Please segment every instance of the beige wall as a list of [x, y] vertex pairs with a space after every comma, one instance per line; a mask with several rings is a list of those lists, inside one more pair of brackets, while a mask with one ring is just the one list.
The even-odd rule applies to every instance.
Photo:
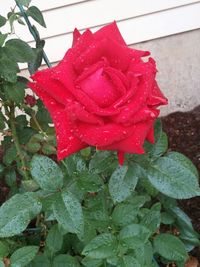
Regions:
[[165, 93], [169, 100], [169, 106], [162, 109], [162, 114], [170, 113], [177, 110], [184, 111], [193, 109], [195, 106], [200, 105], [200, 29], [192, 31], [183, 33], [149, 41], [134, 45], [132, 46], [138, 49], [149, 50], [156, 61], [157, 65], [159, 71], [157, 75], [157, 79], [162, 90]]

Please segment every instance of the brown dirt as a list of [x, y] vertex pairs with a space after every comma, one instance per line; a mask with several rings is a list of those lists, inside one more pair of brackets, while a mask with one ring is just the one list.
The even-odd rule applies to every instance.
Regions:
[[[163, 130], [167, 133], [169, 142], [169, 149], [175, 151], [181, 152], [182, 153], [191, 159], [191, 161], [195, 164], [200, 174], [200, 105], [193, 110], [189, 112], [176, 112], [162, 118]], [[200, 197], [196, 197], [188, 200], [182, 200], [178, 202], [180, 206], [188, 215], [191, 219], [194, 227], [197, 232], [200, 233]], [[196, 248], [191, 254], [196, 257], [200, 261], [200, 248]]]

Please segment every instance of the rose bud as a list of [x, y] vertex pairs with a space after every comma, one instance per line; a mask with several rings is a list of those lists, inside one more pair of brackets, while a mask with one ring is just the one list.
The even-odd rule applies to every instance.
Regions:
[[24, 100], [25, 104], [30, 106], [31, 107], [32, 107], [37, 104], [35, 103], [37, 102], [34, 96], [30, 95], [26, 95]]
[[29, 83], [29, 87], [39, 96], [50, 113], [55, 126], [57, 139], [57, 156], [59, 160], [89, 146], [94, 146], [100, 150], [113, 150], [117, 151], [120, 164], [123, 164], [124, 157], [124, 153], [135, 153], [140, 154], [144, 153], [143, 144], [145, 140], [154, 143], [154, 123], [159, 114], [158, 106], [167, 104], [167, 100], [160, 90], [155, 79], [156, 73], [156, 62], [151, 58], [143, 61], [142, 57], [149, 56], [149, 52], [136, 50], [128, 47], [123, 39], [115, 22], [93, 33], [88, 29], [82, 34], [76, 29], [74, 32], [73, 47], [66, 52], [64, 57], [56, 67], [36, 72], [32, 77], [33, 81]]

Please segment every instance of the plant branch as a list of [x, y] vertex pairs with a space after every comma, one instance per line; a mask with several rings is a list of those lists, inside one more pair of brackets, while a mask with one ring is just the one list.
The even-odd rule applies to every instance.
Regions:
[[25, 180], [28, 180], [29, 178], [28, 172], [27, 171], [27, 167], [25, 162], [23, 153], [22, 153], [19, 141], [17, 134], [15, 122], [14, 105], [10, 105], [10, 113], [7, 109], [8, 117], [9, 115], [10, 126], [14, 143], [17, 151], [17, 155], [19, 156], [22, 166], [22, 169]]
[[[40, 41], [40, 39], [37, 32], [36, 32], [34, 28], [31, 24], [27, 15], [22, 5], [16, 2], [16, 4], [18, 7], [28, 27], [30, 32], [34, 38], [34, 40], [37, 41], [35, 42]], [[52, 66], [43, 48], [43, 58], [48, 67], [51, 68]]]

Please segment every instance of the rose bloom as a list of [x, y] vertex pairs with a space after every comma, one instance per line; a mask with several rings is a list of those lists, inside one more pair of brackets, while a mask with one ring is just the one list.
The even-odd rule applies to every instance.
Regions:
[[52, 68], [36, 72], [32, 77], [33, 81], [29, 83], [29, 87], [39, 96], [50, 113], [55, 126], [57, 141], [57, 153], [58, 161], [88, 146], [94, 146], [99, 150], [113, 150], [118, 152], [119, 163], [123, 165], [124, 153], [133, 153], [140, 154], [144, 153], [143, 145], [144, 141], [154, 142], [154, 123], [159, 114], [158, 106], [167, 104], [167, 100], [163, 95], [160, 90], [155, 79], [156, 73], [156, 66], [155, 61], [151, 58], [147, 58], [144, 62], [142, 57], [148, 56], [150, 53], [129, 48], [122, 37], [115, 22], [93, 33], [88, 29], [82, 34], [75, 28], [73, 35], [73, 45], [66, 53], [64, 57], [58, 65]]

